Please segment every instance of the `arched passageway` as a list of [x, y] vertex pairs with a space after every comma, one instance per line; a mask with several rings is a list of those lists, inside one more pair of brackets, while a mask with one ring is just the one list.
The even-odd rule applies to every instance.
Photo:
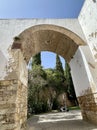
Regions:
[[[94, 91], [91, 89], [91, 85], [89, 79], [90, 75], [87, 74], [91, 71], [88, 70], [85, 56], [84, 49], [85, 48], [87, 47], [85, 42], [78, 36], [73, 32], [62, 27], [53, 25], [36, 25], [38, 26], [33, 26], [25, 30], [21, 33], [18, 36], [14, 37], [14, 41], [11, 47], [10, 52], [10, 53], [13, 58], [11, 59], [9, 69], [11, 69], [12, 70], [8, 72], [8, 74], [5, 78], [6, 82], [7, 82], [7, 88], [11, 90], [10, 94], [11, 94], [9, 98], [11, 97], [11, 101], [10, 106], [9, 104], [8, 109], [9, 111], [11, 106], [14, 111], [14, 113], [12, 113], [12, 117], [9, 117], [10, 111], [9, 114], [6, 114], [6, 119], [9, 124], [13, 121], [13, 124], [12, 129], [15, 130], [25, 129], [25, 124], [27, 117], [27, 68], [26, 66], [30, 59], [30, 58], [36, 54], [41, 51], [49, 51], [54, 52], [60, 55], [66, 59], [70, 65], [71, 67], [71, 72], [75, 88], [76, 94], [77, 96], [82, 110], [83, 118], [89, 120], [93, 122], [91, 118], [91, 114], [87, 113], [92, 110], [90, 107], [90, 103], [89, 99], [91, 98], [92, 102], [95, 103], [94, 96], [92, 93]], [[11, 78], [10, 82], [8, 82], [7, 81]], [[3, 87], [3, 83], [1, 83], [2, 85]], [[13, 97], [14, 99], [13, 101], [12, 99]], [[87, 103], [89, 104], [87, 107]]]
[[[79, 57], [80, 59], [80, 64], [83, 66], [80, 72], [81, 72], [82, 75], [81, 76], [85, 78], [85, 83], [81, 83], [82, 81], [83, 80], [79, 78], [75, 80], [79, 80], [80, 86], [83, 85], [87, 87], [85, 89], [87, 90], [88, 80], [88, 78], [84, 76], [87, 73], [85, 69], [81, 49], [78, 49], [80, 45], [81, 46], [85, 46], [85, 42], [78, 36], [74, 33], [64, 28], [58, 26], [52, 25], [37, 25], [39, 26], [34, 26], [29, 28], [25, 30], [19, 35], [15, 37], [14, 36], [14, 41], [11, 48], [11, 52], [15, 61], [15, 63], [11, 65], [13, 69], [13, 72], [16, 73], [18, 81], [17, 92], [18, 96], [17, 94], [16, 100], [17, 99], [16, 103], [16, 107], [18, 110], [18, 112], [16, 116], [19, 117], [18, 121], [17, 123], [17, 119], [16, 122], [18, 125], [18, 129], [20, 129], [25, 126], [24, 123], [26, 121], [27, 107], [27, 71], [26, 66], [32, 56], [36, 54], [41, 51], [49, 51], [54, 52], [60, 55], [66, 59], [70, 64], [71, 65], [71, 69], [75, 67], [74, 66], [76, 66], [77, 70], [72, 70], [74, 74], [75, 73], [81, 68], [79, 68], [79, 62], [78, 64], [74, 62], [72, 62], [76, 60], [76, 58], [73, 57], [77, 55], [77, 60]], [[79, 86], [76, 86], [75, 89], [78, 96], [79, 96], [79, 92], [77, 92], [78, 88], [77, 87]], [[73, 79], [77, 78], [78, 77], [74, 75]], [[72, 64], [74, 64], [73, 67], [72, 68]], [[11, 74], [9, 73], [9, 75], [13, 75]], [[76, 83], [73, 84], [76, 85]], [[84, 101], [87, 102], [87, 101], [88, 100]], [[80, 102], [80, 97], [79, 100]]]
[[[97, 1], [89, 0], [85, 0], [83, 7], [77, 19], [0, 19], [0, 60], [1, 58], [0, 67], [0, 124], [0, 130], [22, 130], [25, 128], [25, 124], [27, 115], [27, 70], [26, 66], [31, 56], [35, 55], [38, 52], [43, 50], [50, 51], [57, 53], [64, 57], [69, 63], [71, 68], [71, 72], [76, 93], [81, 108], [83, 119], [84, 119], [97, 124], [97, 13], [96, 15], [97, 9]], [[15, 38], [13, 43], [13, 37]], [[11, 49], [8, 49], [10, 45]], [[84, 40], [86, 42], [86, 46], [85, 44]]]
[[12, 46], [12, 49], [21, 49], [23, 53], [24, 58], [25, 56], [25, 60], [28, 64], [28, 62], [32, 55], [34, 55], [41, 51], [51, 51], [61, 55], [62, 56], [68, 61], [72, 60], [71, 59], [75, 53], [79, 45], [85, 45], [85, 42], [78, 36], [74, 33], [69, 30], [66, 29], [62, 27], [53, 25], [38, 25], [27, 29], [20, 34], [19, 36], [14, 38], [14, 42]]

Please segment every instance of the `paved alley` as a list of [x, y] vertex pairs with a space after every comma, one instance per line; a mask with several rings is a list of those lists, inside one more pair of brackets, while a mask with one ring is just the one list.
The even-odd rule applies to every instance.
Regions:
[[42, 114], [33, 116], [29, 119], [27, 124], [28, 124], [27, 130], [97, 130], [97, 126], [89, 123], [82, 120], [82, 118], [80, 110], [74, 110], [72, 111], [66, 112], [50, 113]]

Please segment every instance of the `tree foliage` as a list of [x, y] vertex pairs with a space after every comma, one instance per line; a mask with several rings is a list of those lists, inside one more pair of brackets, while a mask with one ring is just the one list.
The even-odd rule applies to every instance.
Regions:
[[28, 86], [29, 84], [28, 89], [28, 104], [29, 106], [27, 107], [31, 108], [31, 110], [32, 114], [33, 112], [38, 113], [42, 112], [44, 108], [43, 108], [46, 102], [45, 101], [44, 99], [43, 101], [41, 97], [40, 99], [41, 92], [45, 87], [47, 84], [46, 78], [46, 74], [45, 72], [40, 65], [34, 65], [32, 70], [29, 70], [28, 79]]
[[57, 86], [62, 87], [64, 86], [65, 79], [63, 65], [62, 67], [62, 63], [58, 54], [56, 54], [56, 64], [54, 76], [55, 80], [57, 84]]
[[64, 71], [62, 65], [62, 63], [58, 54], [56, 54], [56, 71], [57, 71], [63, 74], [64, 76]]
[[65, 80], [64, 73], [61, 61], [60, 60], [59, 56], [56, 56], [56, 68], [54, 69], [48, 69], [46, 70], [47, 76], [47, 78], [48, 86], [52, 86], [50, 87], [54, 88], [54, 90], [56, 94], [54, 98], [53, 99], [53, 104], [52, 109], [58, 109], [59, 108], [59, 104], [58, 100], [57, 100], [59, 95], [65, 91]]
[[32, 66], [32, 70], [29, 70], [28, 79], [28, 109], [31, 108], [31, 112], [34, 113], [38, 113], [45, 112], [51, 109], [58, 109], [59, 103], [57, 100], [57, 98], [61, 93], [66, 92], [68, 93], [68, 97], [71, 99], [75, 99], [76, 98], [75, 93], [71, 76], [70, 72], [70, 68], [68, 64], [66, 62], [65, 74], [64, 76], [64, 72], [60, 58], [57, 54], [56, 57], [56, 65], [55, 69], [48, 69], [44, 70], [41, 65], [41, 53], [39, 53], [33, 57]]
[[32, 70], [29, 70], [28, 75], [28, 110], [30, 110], [30, 113], [39, 113], [47, 110], [47, 102], [44, 100], [43, 99], [41, 95], [41, 93], [47, 84], [46, 78], [47, 76], [41, 65], [41, 53], [39, 53], [35, 55], [32, 60]]
[[35, 65], [41, 65], [41, 53], [36, 54], [34, 57], [33, 55], [32, 63], [32, 67]]
[[73, 83], [70, 71], [70, 69], [69, 65], [66, 61], [65, 66], [65, 74], [67, 87], [67, 91], [69, 99], [76, 99], [76, 97]]

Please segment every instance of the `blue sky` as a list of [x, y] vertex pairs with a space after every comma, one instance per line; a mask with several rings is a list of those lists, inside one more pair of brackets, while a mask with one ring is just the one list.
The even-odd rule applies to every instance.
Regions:
[[[42, 65], [43, 66], [45, 67], [43, 68], [55, 68], [56, 62], [56, 53], [49, 52], [45, 52], [45, 51], [41, 53]], [[65, 66], [65, 60], [60, 56], [61, 61], [64, 69]], [[46, 61], [46, 59], [47, 59], [47, 60]]]
[[[77, 18], [82, 6], [84, 2], [84, 0], [0, 0], [0, 18], [6, 19], [7, 18]], [[52, 67], [53, 69], [55, 66], [55, 59], [56, 55], [53, 53], [43, 52], [42, 55], [42, 66], [43, 64], [44, 68], [48, 68]], [[63, 68], [64, 66], [64, 61], [61, 57], [62, 64], [63, 62]]]
[[85, 0], [0, 0], [0, 18], [69, 18], [73, 17], [71, 18], [77, 17], [79, 13], [81, 8], [84, 1]]

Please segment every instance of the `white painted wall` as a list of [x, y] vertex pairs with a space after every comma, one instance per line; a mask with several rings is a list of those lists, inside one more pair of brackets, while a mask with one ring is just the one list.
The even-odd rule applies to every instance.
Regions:
[[97, 0], [96, 1], [96, 3], [93, 2], [93, 0], [85, 0], [83, 7], [78, 18], [80, 24], [85, 35], [87, 42], [90, 47], [91, 51], [96, 62], [97, 62]]
[[[78, 18], [79, 22], [81, 26], [87, 41], [87, 43], [89, 46], [90, 47], [86, 49], [86, 54], [84, 50], [84, 54], [85, 53], [89, 68], [92, 75], [94, 84], [95, 84], [97, 90], [97, 0], [96, 1], [95, 3], [93, 0], [85, 0], [85, 2]], [[91, 50], [91, 54], [89, 50], [89, 48]]]
[[[77, 97], [80, 96], [84, 95], [86, 91], [92, 87], [91, 85], [91, 81], [93, 84], [93, 79], [89, 68], [86, 60], [85, 55], [83, 52], [83, 47], [79, 47], [72, 60], [70, 61], [71, 73], [74, 85]], [[84, 49], [85, 51], [85, 46]]]
[[7, 50], [10, 45], [11, 43], [12, 45], [13, 39], [14, 37], [19, 35], [21, 32], [30, 27], [41, 24], [46, 24], [57, 25], [65, 28], [73, 32], [83, 39], [85, 42], [85, 38], [84, 36], [81, 28], [77, 19], [12, 19], [8, 20], [10, 19], [6, 20], [8, 19], [5, 20], [1, 19], [0, 22], [0, 51], [1, 49], [3, 53], [6, 53]]
[[[0, 55], [1, 58], [3, 54], [5, 57], [5, 59], [9, 60], [10, 55], [9, 57], [8, 49], [13, 42], [13, 38], [16, 36], [17, 36], [26, 29], [33, 26], [43, 24], [48, 24], [60, 26], [65, 28], [73, 32], [83, 39], [85, 42], [85, 38], [84, 36], [81, 28], [79, 23], [77, 19], [8, 19], [4, 20], [6, 19], [1, 19], [0, 22], [0, 50], [2, 51], [2, 55], [0, 52], [1, 57]], [[0, 77], [2, 77], [2, 80], [5, 76], [4, 72], [3, 74], [4, 67], [1, 72], [0, 70]], [[4, 62], [2, 59], [2, 66], [6, 66], [5, 60]]]
[[0, 51], [0, 79], [2, 79], [4, 75], [5, 78], [6, 74], [6, 69], [7, 61], [6, 56], [3, 56], [5, 55], [1, 52], [3, 51]]
[[[0, 79], [2, 79], [5, 77], [6, 73], [5, 74], [6, 65], [8, 61], [9, 58], [8, 49], [12, 43], [15, 36], [17, 36], [26, 29], [33, 26], [41, 24], [48, 24], [60, 26], [65, 28], [75, 33], [76, 34], [85, 41], [87, 40], [90, 49], [87, 47], [79, 47], [74, 57], [71, 61], [70, 64], [71, 68], [71, 72], [73, 79], [74, 84], [77, 96], [80, 96], [84, 94], [85, 90], [88, 90], [86, 89], [91, 88], [91, 81], [93, 85], [97, 87], [96, 82], [97, 84], [97, 60], [96, 56], [97, 52], [97, 2], [95, 3], [94, 4], [93, 0], [86, 0], [83, 7], [78, 19], [11, 19], [9, 20], [1, 19], [0, 22], [0, 64], [1, 71], [0, 72]], [[20, 75], [21, 80], [24, 82], [25, 81], [21, 78], [26, 75], [26, 71], [25, 74], [22, 69], [22, 72]], [[23, 65], [21, 62], [20, 66], [21, 70]], [[26, 65], [25, 64], [23, 68], [25, 68]], [[91, 53], [90, 51], [91, 49]]]
[[21, 52], [20, 50], [19, 52], [19, 78], [24, 85], [27, 86], [28, 84], [28, 72], [27, 65], [25, 61]]
[[89, 47], [90, 46], [84, 46], [86, 47], [81, 47], [87, 62], [88, 67], [91, 74], [91, 78], [90, 82], [94, 84], [93, 86], [92, 84], [92, 87], [95, 86], [94, 90], [92, 91], [96, 92], [97, 90], [97, 64], [94, 59]]

